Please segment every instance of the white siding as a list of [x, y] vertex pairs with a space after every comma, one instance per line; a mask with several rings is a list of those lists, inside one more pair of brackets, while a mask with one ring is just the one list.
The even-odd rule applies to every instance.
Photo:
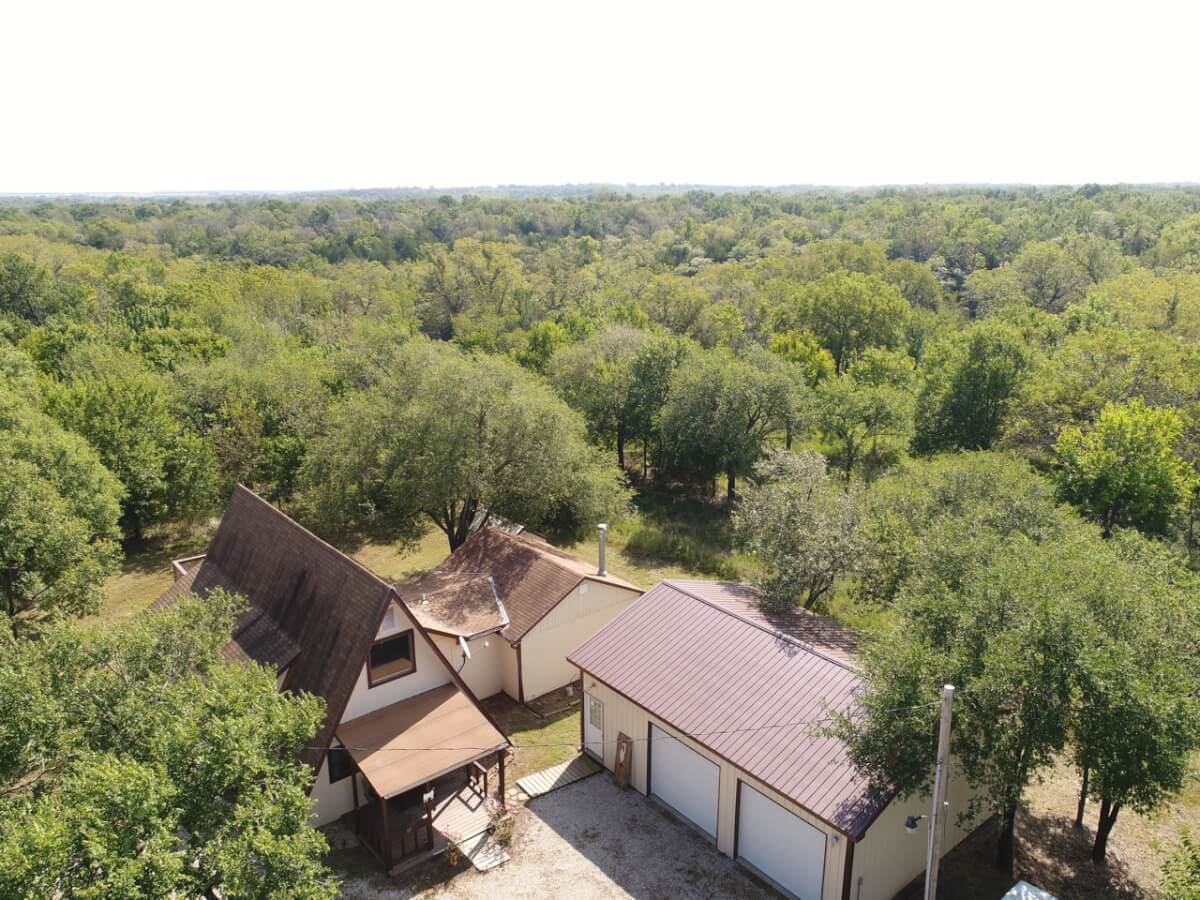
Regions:
[[464, 662], [458, 638], [433, 633], [432, 639], [478, 699], [484, 699], [501, 692], [504, 688], [505, 656], [512, 657], [512, 666], [515, 673], [515, 650], [498, 634], [490, 634], [468, 642], [471, 658]]
[[737, 784], [740, 779], [823, 833], [826, 837], [824, 879], [821, 900], [840, 900], [846, 840], [828, 825], [797, 806], [785, 797], [721, 759], [596, 680], [585, 674], [584, 689], [604, 703], [604, 765], [610, 769], [614, 767], [617, 735], [623, 733], [634, 740], [629, 783], [642, 794], [646, 793], [647, 737], [650, 723], [673, 735], [721, 768], [718, 807], [717, 849], [733, 858], [737, 799]]
[[501, 679], [503, 692], [515, 700], [519, 700], [519, 678], [518, 649], [509, 644], [509, 652], [501, 654]]
[[356, 718], [381, 707], [391, 704], [450, 682], [451, 676], [434, 651], [432, 645], [423, 637], [405, 611], [393, 604], [395, 615], [395, 627], [389, 631], [381, 628], [378, 637], [383, 637], [409, 629], [413, 630], [414, 649], [416, 657], [416, 672], [370, 689], [365, 659], [360, 670], [358, 678], [341, 720], [346, 721]]
[[[921, 821], [916, 832], [910, 834], [903, 827], [908, 815], [929, 815], [931, 802], [929, 795], [902, 801], [894, 800], [881, 814], [855, 848], [850, 896], [857, 900], [890, 900], [895, 894], [924, 871], [928, 836], [928, 818]], [[974, 825], [960, 827], [957, 823], [958, 815], [965, 811], [972, 792], [965, 779], [960, 776], [956, 766], [952, 764], [947, 789], [948, 814], [944, 817], [943, 854], [948, 852], [969, 834]]]
[[578, 678], [578, 669], [567, 662], [566, 655], [590, 638], [640, 596], [639, 592], [612, 584], [589, 580], [585, 580], [566, 596], [536, 625], [521, 640], [521, 662], [525, 701], [530, 700], [568, 684]]
[[310, 794], [310, 801], [312, 805], [312, 813], [311, 824], [315, 827], [320, 827], [335, 820], [353, 808], [353, 800], [351, 778], [345, 778], [331, 785], [328, 778], [328, 761], [326, 760], [319, 771]]
[[[434, 650], [433, 646], [416, 628], [408, 614], [393, 603], [394, 628], [388, 629], [381, 626], [377, 637], [384, 637], [412, 628], [417, 671], [409, 675], [381, 684], [374, 688], [368, 687], [367, 667], [364, 661], [354, 688], [340, 721], [344, 722], [380, 708], [451, 682], [451, 675]], [[333, 821], [353, 808], [351, 778], [345, 778], [334, 784], [329, 783], [327, 759], [317, 774], [309, 797], [313, 805], [313, 824], [319, 826]]]

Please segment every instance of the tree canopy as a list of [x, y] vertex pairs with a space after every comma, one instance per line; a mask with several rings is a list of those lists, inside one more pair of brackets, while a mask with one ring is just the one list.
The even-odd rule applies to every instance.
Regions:
[[598, 522], [620, 518], [628, 496], [617, 471], [602, 464], [599, 452], [587, 443], [583, 421], [544, 385], [511, 362], [491, 356], [473, 355], [420, 340], [406, 346], [377, 386], [350, 397], [333, 411], [330, 432], [315, 443], [307, 458], [303, 474], [302, 509], [323, 529], [338, 532], [379, 529], [417, 537], [427, 521], [443, 531], [452, 550], [465, 540], [477, 513], [488, 512], [549, 533], [578, 535]]
[[218, 592], [200, 601], [185, 600], [177, 608], [94, 632], [63, 624], [46, 631], [38, 642], [0, 639], [0, 894], [17, 899], [49, 896], [155, 898], [173, 895], [275, 898], [335, 896], [334, 885], [320, 861], [325, 839], [308, 825], [310, 771], [295, 757], [317, 728], [324, 710], [318, 698], [276, 692], [275, 674], [251, 664], [227, 665], [219, 650], [228, 639], [239, 602]]

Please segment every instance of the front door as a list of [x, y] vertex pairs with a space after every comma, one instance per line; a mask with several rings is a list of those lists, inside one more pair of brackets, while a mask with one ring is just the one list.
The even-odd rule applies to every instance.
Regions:
[[585, 693], [583, 706], [584, 724], [584, 749], [602, 763], [604, 759], [604, 710], [603, 703], [592, 695]]

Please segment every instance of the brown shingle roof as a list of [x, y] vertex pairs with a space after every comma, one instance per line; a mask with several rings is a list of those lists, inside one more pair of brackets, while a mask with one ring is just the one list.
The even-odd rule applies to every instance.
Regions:
[[745, 586], [690, 582], [660, 582], [568, 657], [570, 661], [643, 708], [853, 838], [860, 838], [889, 798], [878, 796], [850, 761], [842, 742], [817, 732], [832, 710], [853, 710], [862, 679], [848, 664], [852, 631], [802, 614], [788, 623], [768, 619], [753, 606], [754, 590]]
[[235, 491], [205, 558], [198, 567], [177, 580], [153, 606], [167, 605], [189, 591], [202, 595], [218, 587], [247, 597], [253, 608], [240, 618], [225, 654], [232, 659], [247, 658], [278, 668], [289, 663], [283, 688], [320, 695], [326, 702], [325, 722], [301, 758], [318, 769], [362, 666], [366, 652], [390, 599], [390, 585], [323, 541], [241, 485]]
[[409, 609], [427, 629], [468, 638], [506, 627], [509, 621], [491, 576], [434, 571], [396, 585], [396, 590], [404, 599]]
[[515, 535], [493, 528], [484, 528], [470, 537], [438, 567], [439, 571], [491, 575], [511, 622], [501, 635], [515, 644], [564, 597], [586, 578], [639, 591], [637, 585], [612, 575], [598, 576], [594, 565], [555, 547], [542, 539], [527, 533]]
[[508, 741], [470, 698], [455, 684], [448, 684], [373, 711], [337, 726], [336, 733], [376, 792], [383, 797], [394, 796], [507, 746]]

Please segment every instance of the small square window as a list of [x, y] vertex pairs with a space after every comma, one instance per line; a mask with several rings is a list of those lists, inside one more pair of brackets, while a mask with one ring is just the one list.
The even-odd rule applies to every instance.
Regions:
[[372, 644], [369, 655], [368, 670], [370, 687], [410, 674], [415, 671], [415, 661], [412, 630], [379, 640]]
[[328, 775], [330, 783], [334, 783], [352, 775], [355, 770], [355, 765], [351, 754], [343, 747], [331, 747], [328, 754]]

